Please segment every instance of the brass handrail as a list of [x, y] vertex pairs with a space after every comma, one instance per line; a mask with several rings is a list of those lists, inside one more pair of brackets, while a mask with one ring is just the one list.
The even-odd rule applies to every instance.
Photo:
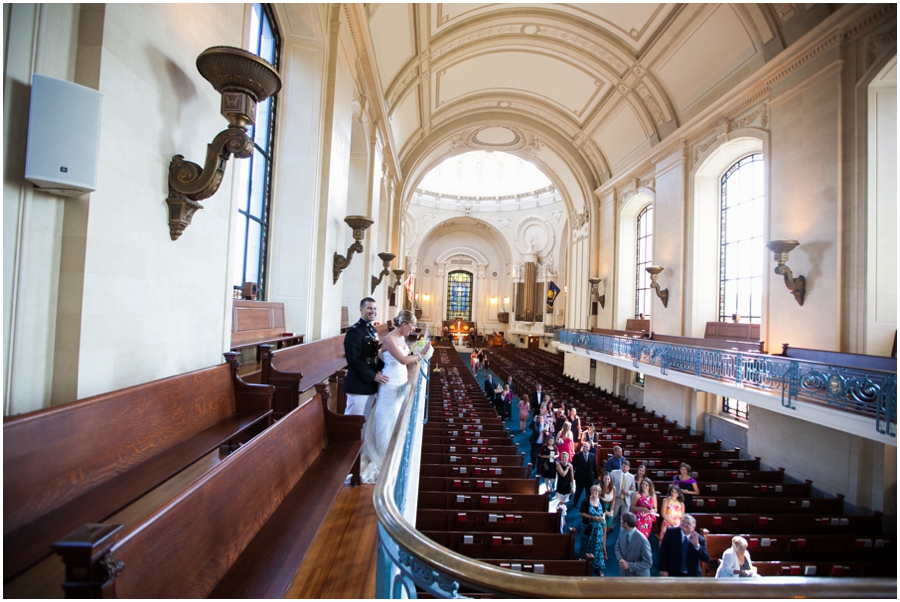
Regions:
[[[402, 466], [405, 435], [414, 423], [413, 409], [417, 386], [413, 386], [401, 411], [374, 492], [374, 506], [382, 535], [391, 538], [408, 557], [410, 566], [405, 568], [407, 573], [415, 573], [425, 581], [434, 581], [454, 584], [439, 590], [449, 597], [458, 596], [457, 587], [463, 586], [504, 597], [533, 598], [651, 598], [777, 598], [798, 597], [821, 598], [897, 598], [897, 579], [882, 578], [767, 577], [758, 579], [697, 579], [668, 577], [624, 578], [570, 577], [527, 573], [508, 570], [469, 558], [439, 545], [419, 532], [404, 517], [395, 500], [395, 486], [402, 473], [410, 468]], [[426, 568], [434, 573], [426, 575]]]

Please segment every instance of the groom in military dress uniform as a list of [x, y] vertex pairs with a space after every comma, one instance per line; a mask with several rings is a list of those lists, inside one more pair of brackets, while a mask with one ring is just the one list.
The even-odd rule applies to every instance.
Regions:
[[345, 414], [364, 415], [368, 420], [375, 400], [379, 385], [388, 382], [388, 377], [382, 374], [383, 363], [377, 356], [381, 344], [377, 333], [372, 323], [377, 315], [377, 305], [374, 299], [367, 297], [360, 302], [360, 320], [347, 330], [344, 340], [344, 348], [348, 369], [344, 384], [344, 389], [347, 395]]

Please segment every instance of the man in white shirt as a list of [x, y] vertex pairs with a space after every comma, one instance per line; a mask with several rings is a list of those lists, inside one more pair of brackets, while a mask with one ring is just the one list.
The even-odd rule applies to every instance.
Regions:
[[620, 470], [614, 470], [610, 473], [613, 485], [616, 489], [616, 497], [613, 509], [613, 520], [616, 521], [623, 512], [629, 511], [632, 497], [636, 490], [634, 478], [634, 475], [629, 472], [630, 468], [630, 463], [627, 459], [623, 459]]

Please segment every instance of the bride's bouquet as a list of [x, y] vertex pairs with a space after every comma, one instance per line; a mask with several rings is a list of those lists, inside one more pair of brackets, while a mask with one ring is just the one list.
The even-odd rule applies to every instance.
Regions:
[[[430, 327], [426, 327], [426, 331], [423, 337], [415, 342], [412, 346], [410, 350], [412, 354], [419, 354], [429, 343], [431, 338], [430, 335]], [[432, 356], [434, 352], [433, 346], [429, 346], [428, 351], [423, 354], [422, 359], [425, 360], [429, 360]]]

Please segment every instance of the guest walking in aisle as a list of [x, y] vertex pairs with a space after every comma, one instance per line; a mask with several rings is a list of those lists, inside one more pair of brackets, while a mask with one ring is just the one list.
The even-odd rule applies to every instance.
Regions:
[[622, 515], [620, 532], [616, 543], [615, 550], [621, 574], [623, 576], [649, 577], [652, 564], [652, 553], [648, 539], [636, 527], [636, 518], [634, 514], [627, 512]]
[[605, 546], [605, 532], [606, 514], [600, 499], [601, 489], [599, 485], [595, 485], [590, 488], [589, 494], [582, 503], [580, 507], [580, 513], [582, 517], [583, 528], [580, 549], [581, 558], [592, 561], [593, 574], [604, 576], [603, 572], [606, 568], [605, 561], [606, 557]]

